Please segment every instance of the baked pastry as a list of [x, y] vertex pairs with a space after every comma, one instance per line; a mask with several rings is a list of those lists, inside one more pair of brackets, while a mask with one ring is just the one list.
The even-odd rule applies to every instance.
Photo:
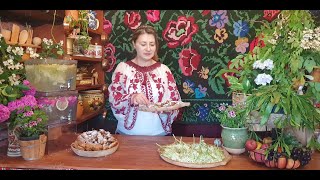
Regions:
[[105, 129], [101, 129], [97, 130], [87, 131], [80, 134], [72, 145], [75, 148], [80, 150], [91, 151], [97, 151], [109, 149], [116, 146], [118, 143], [117, 139], [113, 137], [111, 133], [108, 131], [103, 130]]

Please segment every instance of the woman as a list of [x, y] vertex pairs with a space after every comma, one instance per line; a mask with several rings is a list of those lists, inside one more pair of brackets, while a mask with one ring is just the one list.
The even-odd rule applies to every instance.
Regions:
[[151, 103], [164, 102], [168, 100], [181, 101], [181, 98], [179, 93], [173, 76], [169, 68], [165, 65], [158, 62], [157, 52], [159, 45], [156, 31], [152, 26], [142, 25], [136, 29], [132, 37], [133, 46], [137, 54], [132, 60], [125, 62], [120, 62], [113, 73], [112, 81], [108, 88], [109, 92], [109, 101], [114, 115], [118, 121], [116, 133], [130, 135], [148, 135], [153, 136], [170, 134], [172, 130], [171, 125], [178, 114], [178, 110], [176, 110], [165, 112], [146, 112], [138, 110], [139, 105], [150, 105]]

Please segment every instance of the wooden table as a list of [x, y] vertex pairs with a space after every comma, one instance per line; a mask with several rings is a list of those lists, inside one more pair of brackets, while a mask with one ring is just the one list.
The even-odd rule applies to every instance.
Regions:
[[[157, 151], [158, 147], [156, 143], [162, 145], [169, 144], [174, 142], [174, 138], [170, 136], [163, 136], [159, 137], [153, 136], [134, 136], [114, 135], [119, 141], [120, 145], [117, 151], [113, 154], [105, 157], [95, 158], [89, 158], [77, 156], [71, 149], [70, 145], [76, 138], [77, 134], [71, 134], [69, 135], [64, 135], [63, 139], [53, 142], [48, 142], [49, 154], [45, 155], [42, 159], [33, 161], [27, 161], [20, 157], [7, 157], [6, 152], [6, 146], [0, 147], [0, 167], [24, 169], [104, 169], [117, 170], [119, 169], [130, 170], [186, 170], [191, 169], [173, 165], [166, 162], [161, 159]], [[233, 155], [231, 161], [229, 161], [227, 165], [210, 168], [208, 169], [221, 170], [266, 170], [270, 169], [261, 164], [252, 161], [246, 153], [242, 155]], [[298, 169], [307, 170], [320, 170], [320, 153], [318, 151], [312, 155], [312, 159], [309, 164], [304, 167]], [[191, 142], [193, 137], [184, 137], [181, 139], [185, 142]], [[205, 142], [212, 144], [213, 142], [213, 138], [205, 138]], [[197, 137], [195, 141], [199, 141], [199, 137]]]

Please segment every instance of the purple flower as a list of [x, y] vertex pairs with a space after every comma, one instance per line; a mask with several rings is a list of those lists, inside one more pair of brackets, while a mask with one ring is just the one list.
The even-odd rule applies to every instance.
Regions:
[[0, 123], [6, 121], [8, 118], [9, 120], [10, 115], [10, 111], [9, 108], [1, 104], [0, 105]]
[[28, 80], [24, 80], [23, 83], [24, 85], [29, 87], [29, 90], [25, 90], [21, 91], [25, 94], [23, 95], [29, 95], [34, 96], [36, 92], [36, 89], [32, 86], [31, 86], [29, 81]]
[[30, 111], [26, 112], [22, 115], [25, 117], [29, 117], [33, 115], [35, 113], [33, 111]]
[[223, 105], [219, 107], [219, 111], [222, 112], [220, 111], [225, 111], [226, 109], [227, 108]]
[[237, 116], [236, 115], [235, 111], [231, 110], [233, 111], [229, 111], [228, 113], [228, 117], [229, 117], [233, 118]]

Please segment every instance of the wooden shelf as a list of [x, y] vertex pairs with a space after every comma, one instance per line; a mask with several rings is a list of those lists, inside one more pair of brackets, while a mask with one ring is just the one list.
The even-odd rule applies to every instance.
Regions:
[[97, 85], [81, 85], [83, 86], [80, 85], [76, 87], [76, 90], [80, 91], [84, 90], [97, 89], [101, 88], [103, 85], [99, 85], [101, 84]]
[[9, 45], [16, 45], [24, 47], [38, 48], [41, 48], [41, 46], [37, 46], [32, 44], [21, 44], [15, 43], [8, 41], [10, 42], [5, 42]]
[[91, 62], [101, 62], [102, 60], [102, 58], [93, 58], [82, 56], [72, 56], [72, 59], [80, 61]]
[[79, 118], [76, 120], [76, 123], [79, 124], [93, 118], [93, 117], [98, 116], [98, 115], [103, 113], [105, 109], [103, 108], [101, 109], [96, 112], [84, 114]]

